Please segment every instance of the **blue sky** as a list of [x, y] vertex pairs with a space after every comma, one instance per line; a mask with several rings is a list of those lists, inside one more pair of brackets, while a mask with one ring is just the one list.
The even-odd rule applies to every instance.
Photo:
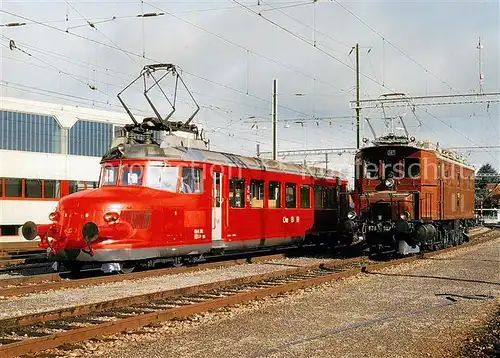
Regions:
[[[4, 1], [0, 9], [46, 24], [32, 24], [27, 20], [1, 13], [1, 23], [25, 21], [28, 25], [21, 27], [1, 28], [2, 95], [56, 102], [87, 104], [120, 111], [116, 94], [136, 76], [144, 64], [154, 62], [172, 62], [182, 67], [184, 79], [202, 108], [196, 122], [208, 130], [213, 149], [254, 155], [257, 141], [263, 151], [271, 149], [270, 103], [272, 80], [278, 78], [279, 128], [279, 149], [293, 149], [328, 147], [353, 147], [355, 143], [354, 118], [334, 118], [355, 115], [348, 105], [355, 95], [354, 55], [348, 55], [352, 45], [360, 43], [361, 85], [362, 98], [375, 98], [392, 90], [413, 95], [463, 93], [478, 91], [477, 41], [480, 36], [483, 42], [484, 91], [500, 91], [500, 11], [498, 1], [317, 1], [269, 0], [240, 2], [305, 40], [300, 40], [232, 1], [165, 1], [161, 2], [117, 1]], [[442, 106], [424, 107], [432, 114], [416, 111], [424, 127], [411, 129], [416, 138], [437, 141], [443, 146], [499, 145], [500, 120], [498, 103], [492, 103], [487, 109], [485, 105]], [[492, 152], [473, 151], [464, 153], [477, 167], [488, 161], [500, 169], [499, 150]], [[351, 155], [333, 156], [330, 167], [348, 168], [353, 164]], [[131, 92], [128, 98], [135, 107], [147, 108], [137, 86], [137, 93]], [[134, 16], [143, 12], [167, 12], [165, 16], [142, 20]], [[7, 49], [10, 38], [31, 56]], [[191, 112], [188, 102], [182, 102], [185, 106], [179, 109], [179, 115]], [[40, 95], [40, 90], [50, 90], [52, 97]], [[362, 112], [362, 116], [376, 117], [381, 114]], [[85, 24], [87, 19], [95, 23], [95, 29]], [[254, 120], [257, 116], [259, 126], [251, 128]], [[410, 126], [417, 122], [406, 116]], [[126, 54], [114, 46], [138, 55]], [[317, 48], [305, 43], [315, 41]], [[90, 90], [87, 84], [95, 86], [98, 90]], [[144, 51], [148, 60], [140, 57]], [[295, 122], [305, 119], [304, 125]]]

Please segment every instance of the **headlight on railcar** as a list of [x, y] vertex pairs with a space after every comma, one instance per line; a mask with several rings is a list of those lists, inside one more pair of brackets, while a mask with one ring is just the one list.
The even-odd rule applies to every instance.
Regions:
[[411, 215], [408, 211], [403, 212], [405, 213], [400, 214], [400, 217], [401, 219], [406, 221], [410, 219]]
[[391, 188], [394, 186], [395, 182], [393, 178], [389, 178], [384, 181], [386, 182], [384, 182], [386, 187]]
[[59, 221], [60, 217], [60, 216], [59, 212], [51, 212], [49, 215], [49, 220], [54, 221], [52, 222], [56, 222]]
[[354, 211], [350, 211], [347, 215], [347, 218], [351, 220], [355, 219], [356, 217], [356, 213]]
[[104, 214], [103, 218], [105, 222], [109, 223], [117, 221], [119, 218], [119, 214], [115, 212], [108, 212]]

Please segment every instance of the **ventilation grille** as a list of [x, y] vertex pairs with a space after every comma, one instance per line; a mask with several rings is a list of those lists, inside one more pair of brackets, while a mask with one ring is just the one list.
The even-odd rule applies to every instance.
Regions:
[[134, 229], [146, 229], [150, 227], [151, 219], [151, 211], [122, 211], [120, 216], [121, 220], [126, 221], [130, 223]]

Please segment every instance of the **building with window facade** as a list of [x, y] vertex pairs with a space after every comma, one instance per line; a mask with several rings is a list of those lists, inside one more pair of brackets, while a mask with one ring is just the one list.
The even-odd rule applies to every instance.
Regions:
[[76, 191], [95, 188], [99, 178], [99, 161], [109, 147], [113, 136], [120, 135], [123, 125], [130, 123], [132, 119], [124, 112], [114, 112], [81, 107], [3, 97], [0, 101], [0, 242], [24, 240], [19, 235], [19, 229], [22, 224], [29, 220], [39, 223], [48, 223], [48, 214], [54, 210], [60, 197]]

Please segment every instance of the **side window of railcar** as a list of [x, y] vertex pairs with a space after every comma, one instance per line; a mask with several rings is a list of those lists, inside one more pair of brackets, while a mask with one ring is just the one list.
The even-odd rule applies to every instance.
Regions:
[[405, 177], [414, 179], [418, 179], [420, 175], [420, 163], [419, 158], [405, 158], [404, 162], [405, 168]]
[[285, 186], [285, 207], [288, 208], [296, 208], [296, 184], [292, 183], [286, 183]]
[[202, 168], [184, 167], [182, 170], [182, 181], [180, 189], [180, 193], [202, 193], [203, 191], [202, 172]]
[[251, 180], [250, 184], [251, 190], [251, 201], [250, 203], [252, 208], [263, 208], [264, 206], [264, 181], [262, 180]]
[[21, 197], [22, 195], [22, 179], [16, 178], [6, 178], [5, 181], [5, 196], [8, 197]]
[[281, 183], [279, 182], [270, 181], [269, 184], [269, 191], [268, 208], [280, 208], [281, 206], [281, 194], [280, 196], [281, 190]]
[[337, 207], [336, 190], [337, 190], [336, 187], [331, 187], [331, 186], [326, 188], [326, 192], [325, 199], [324, 208], [327, 209], [334, 209]]
[[301, 208], [310, 208], [310, 186], [308, 185], [301, 185], [300, 190], [301, 204]]
[[25, 179], [25, 197], [30, 198], [42, 198], [42, 180], [36, 179]]
[[315, 209], [322, 209], [324, 208], [323, 201], [323, 187], [320, 185], [316, 184], [315, 186], [314, 184], [314, 197]]
[[230, 179], [230, 193], [229, 191], [230, 206], [234, 208], [244, 208], [245, 206], [245, 180], [243, 179]]
[[56, 180], [44, 180], [44, 197], [47, 198], [59, 198], [60, 196], [60, 181]]

